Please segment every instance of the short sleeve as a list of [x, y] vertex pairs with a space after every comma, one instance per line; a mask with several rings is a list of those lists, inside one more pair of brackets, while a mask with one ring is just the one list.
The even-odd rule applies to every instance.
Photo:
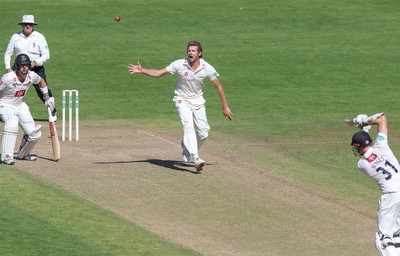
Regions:
[[171, 74], [176, 74], [179, 68], [179, 61], [175, 61], [173, 62], [166, 67], [167, 71]]

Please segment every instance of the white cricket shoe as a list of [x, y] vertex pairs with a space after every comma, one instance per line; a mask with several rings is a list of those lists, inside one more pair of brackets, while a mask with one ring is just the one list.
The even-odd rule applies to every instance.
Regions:
[[16, 163], [11, 159], [5, 159], [2, 163], [6, 165], [13, 165]]
[[205, 164], [204, 160], [200, 159], [202, 158], [196, 157], [194, 160], [195, 167], [197, 171], [201, 171], [203, 168]]
[[37, 159], [37, 157], [32, 155], [27, 155], [29, 156], [26, 156], [22, 158], [16, 158], [19, 160], [34, 161], [38, 160]]
[[182, 155], [182, 161], [185, 163], [189, 163], [190, 161], [190, 154], [183, 142], [183, 139], [181, 142], [182, 150], [183, 148]]

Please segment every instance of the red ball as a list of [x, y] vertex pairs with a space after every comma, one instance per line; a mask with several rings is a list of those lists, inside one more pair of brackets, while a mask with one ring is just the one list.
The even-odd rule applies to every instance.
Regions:
[[115, 21], [119, 22], [121, 19], [121, 17], [119, 16], [115, 16]]

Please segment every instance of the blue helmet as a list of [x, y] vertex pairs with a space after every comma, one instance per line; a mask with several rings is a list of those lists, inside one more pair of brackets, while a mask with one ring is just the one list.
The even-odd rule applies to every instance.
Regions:
[[29, 56], [26, 54], [21, 54], [17, 55], [15, 60], [14, 67], [15, 69], [19, 69], [23, 64], [28, 64], [29, 66], [29, 70], [31, 67], [31, 62]]
[[367, 132], [363, 131], [359, 131], [353, 135], [351, 145], [355, 147], [358, 147], [363, 148], [371, 145], [372, 141], [372, 140], [370, 136]]

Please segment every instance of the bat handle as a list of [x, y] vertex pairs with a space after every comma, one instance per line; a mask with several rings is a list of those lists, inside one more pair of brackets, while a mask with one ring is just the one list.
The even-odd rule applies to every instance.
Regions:
[[49, 107], [47, 108], [48, 110], [48, 116], [49, 114], [48, 121], [51, 122], [55, 122], [57, 118], [54, 111], [53, 113]]

